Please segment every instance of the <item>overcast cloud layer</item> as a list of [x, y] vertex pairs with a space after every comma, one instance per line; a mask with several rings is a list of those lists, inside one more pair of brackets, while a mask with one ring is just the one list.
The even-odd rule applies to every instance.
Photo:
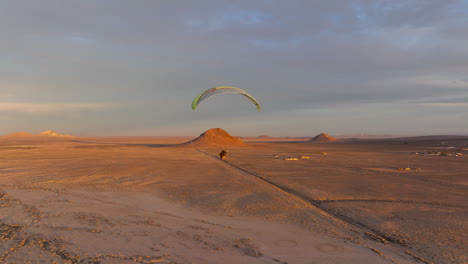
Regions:
[[[20, 131], [36, 133], [46, 129], [53, 129], [66, 134], [89, 135], [196, 135], [211, 127], [221, 127], [236, 135], [311, 136], [321, 132], [336, 134], [364, 133], [369, 134], [468, 134], [468, 1], [436, 0], [393, 0], [261, 1], [187, 0], [135, 1], [47, 0], [35, 1], [0, 1], [0, 135]], [[195, 111], [190, 110], [191, 100], [204, 89], [220, 85], [230, 85], [246, 89], [259, 100], [264, 112], [257, 113], [254, 106], [242, 97], [233, 95], [222, 95], [206, 101]]]

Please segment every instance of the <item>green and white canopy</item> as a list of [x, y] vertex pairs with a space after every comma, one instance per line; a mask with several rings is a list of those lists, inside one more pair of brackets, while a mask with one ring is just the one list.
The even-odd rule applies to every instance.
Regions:
[[235, 87], [225, 86], [219, 86], [207, 90], [202, 93], [195, 98], [192, 103], [192, 109], [195, 110], [201, 102], [213, 96], [218, 94], [229, 93], [233, 93], [240, 94], [244, 96], [250, 100], [256, 107], [259, 112], [261, 111], [261, 107], [258, 101], [251, 95], [245, 91], [241, 89]]

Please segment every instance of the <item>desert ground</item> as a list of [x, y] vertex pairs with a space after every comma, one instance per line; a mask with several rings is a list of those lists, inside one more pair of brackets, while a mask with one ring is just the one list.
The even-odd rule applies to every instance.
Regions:
[[62, 137], [36, 137], [24, 136], [0, 137], [0, 263], [308, 263], [467, 263], [468, 198], [468, 138], [452, 139], [430, 138], [398, 140], [354, 140], [323, 143], [265, 138], [250, 138], [241, 145], [228, 146], [228, 157], [221, 161], [217, 156], [224, 145], [185, 143], [192, 138], [112, 137], [86, 138]]

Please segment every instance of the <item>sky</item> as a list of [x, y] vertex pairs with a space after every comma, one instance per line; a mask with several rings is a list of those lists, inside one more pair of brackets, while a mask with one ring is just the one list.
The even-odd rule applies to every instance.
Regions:
[[[293, 0], [196, 0], [100, 0], [2, 0], [0, 7], [0, 135], [21, 131], [37, 133], [50, 128], [64, 134], [83, 136], [130, 135], [136, 136], [197, 135], [210, 128], [220, 127], [235, 135], [312, 136], [324, 132], [334, 135], [357, 134], [390, 134], [401, 135], [468, 134], [468, 0]], [[224, 85], [243, 88], [258, 99], [263, 109], [259, 113], [246, 98], [234, 94], [218, 95], [203, 102], [195, 112], [191, 108], [191, 101], [200, 93], [209, 88]]]

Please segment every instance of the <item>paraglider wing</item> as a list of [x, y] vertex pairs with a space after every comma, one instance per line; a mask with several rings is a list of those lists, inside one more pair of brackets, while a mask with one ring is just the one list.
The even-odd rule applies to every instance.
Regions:
[[215, 87], [207, 90], [199, 95], [193, 100], [192, 105], [192, 109], [195, 110], [201, 102], [215, 95], [225, 93], [233, 93], [240, 94], [244, 96], [249, 99], [252, 103], [254, 103], [256, 107], [259, 112], [261, 111], [261, 107], [258, 101], [251, 95], [245, 91], [241, 89], [235, 87], [223, 86], [218, 86], [220, 87]]

